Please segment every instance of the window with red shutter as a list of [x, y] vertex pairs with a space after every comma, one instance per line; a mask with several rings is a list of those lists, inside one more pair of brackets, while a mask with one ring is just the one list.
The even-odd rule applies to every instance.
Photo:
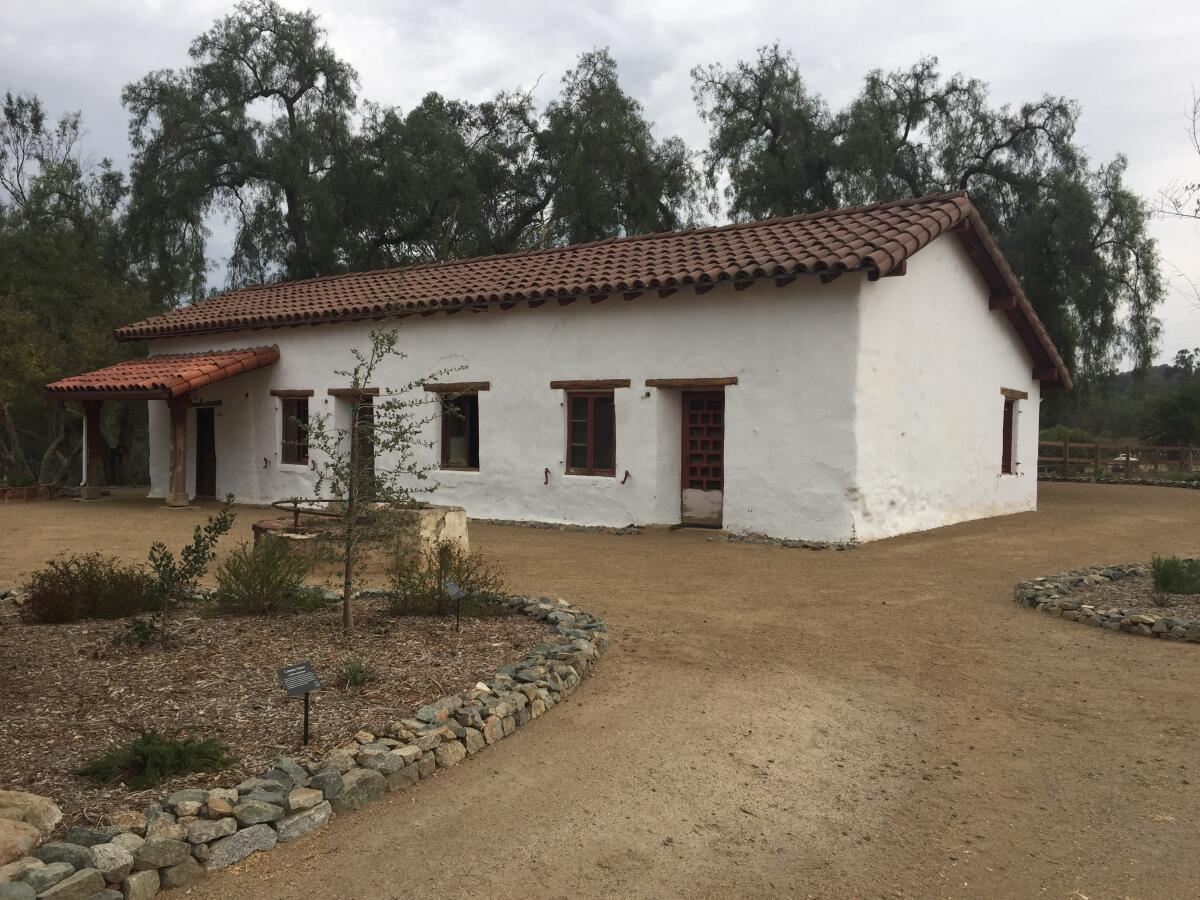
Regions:
[[1002, 435], [1002, 466], [1001, 470], [1003, 474], [1013, 474], [1014, 470], [1013, 450], [1014, 422], [1016, 400], [1006, 397], [1004, 401]]

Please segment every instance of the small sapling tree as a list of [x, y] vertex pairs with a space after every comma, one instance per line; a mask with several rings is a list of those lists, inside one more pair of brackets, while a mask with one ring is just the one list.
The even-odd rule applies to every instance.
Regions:
[[349, 380], [349, 417], [342, 424], [328, 414], [311, 416], [305, 428], [318, 475], [315, 489], [317, 497], [335, 502], [339, 510], [328, 546], [341, 571], [341, 587], [344, 631], [353, 630], [352, 596], [364, 549], [370, 546], [381, 546], [398, 539], [402, 527], [395, 512], [416, 506], [416, 495], [432, 491], [435, 485], [428, 483], [428, 473], [436, 466], [422, 461], [420, 451], [433, 445], [424, 435], [427, 425], [438, 417], [441, 408], [434, 396], [423, 391], [423, 384], [457, 370], [444, 368], [397, 387], [378, 388], [374, 383], [380, 366], [387, 358], [403, 360], [407, 357], [398, 347], [399, 332], [394, 329], [371, 331], [368, 350], [352, 350], [354, 366], [334, 373]]

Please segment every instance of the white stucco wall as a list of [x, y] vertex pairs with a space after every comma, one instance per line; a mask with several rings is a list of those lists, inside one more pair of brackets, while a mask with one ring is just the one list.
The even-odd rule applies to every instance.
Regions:
[[[680, 484], [680, 400], [678, 391], [645, 388], [644, 379], [737, 376], [740, 384], [726, 388], [724, 525], [731, 530], [822, 540], [846, 540], [854, 531], [850, 500], [855, 482], [855, 385], [860, 276], [849, 276], [827, 286], [806, 278], [780, 289], [769, 283], [736, 293], [726, 285], [700, 297], [688, 289], [665, 299], [651, 292], [627, 303], [618, 296], [596, 305], [581, 300], [569, 305], [407, 318], [399, 325], [407, 361], [390, 363], [375, 381], [387, 388], [446, 366], [466, 366], [446, 381], [491, 381], [491, 390], [479, 394], [480, 472], [439, 471], [433, 502], [463, 505], [471, 516], [607, 525], [678, 523]], [[275, 365], [222, 382], [199, 392], [199, 399], [221, 402], [216, 417], [217, 494], [233, 493], [242, 502], [261, 502], [311, 493], [312, 471], [279, 463], [281, 412], [271, 389], [313, 389], [312, 415], [335, 410], [340, 402], [327, 396], [327, 389], [346, 385], [332, 370], [349, 368], [349, 348], [366, 346], [370, 323], [250, 331], [153, 342], [152, 354], [277, 344], [282, 358]], [[617, 457], [615, 478], [565, 475], [565, 393], [548, 387], [551, 379], [630, 378], [632, 387], [615, 391]], [[150, 403], [152, 495], [165, 497], [168, 477], [166, 404]], [[194, 487], [194, 426], [189, 451], [189, 493]]]
[[[860, 540], [871, 540], [971, 519], [1035, 509], [1037, 492], [1036, 467], [1040, 390], [1032, 375], [1033, 360], [1002, 312], [988, 310], [988, 287], [955, 239], [948, 237], [934, 241], [909, 260], [907, 274], [866, 285], [861, 312], [861, 345], [858, 353], [856, 434], [858, 451], [857, 494], [854, 505], [855, 535]], [[1001, 475], [1003, 404], [1002, 387], [1028, 392], [1029, 399], [1017, 401], [1015, 475]]]

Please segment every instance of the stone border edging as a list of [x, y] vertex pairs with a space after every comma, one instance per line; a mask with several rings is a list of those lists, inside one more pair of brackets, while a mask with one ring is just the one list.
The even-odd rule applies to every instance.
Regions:
[[1186, 481], [1148, 478], [1114, 478], [1090, 475], [1068, 476], [1048, 473], [1038, 475], [1038, 481], [1072, 483], [1148, 486], [1155, 486], [1191, 489], [1200, 489], [1200, 481]]
[[352, 813], [379, 800], [387, 793], [406, 789], [441, 768], [448, 768], [508, 736], [572, 694], [608, 647], [607, 626], [603, 620], [559, 599], [512, 597], [505, 604], [550, 626], [548, 637], [521, 661], [501, 667], [490, 681], [439, 699], [418, 709], [412, 718], [387, 723], [374, 732], [362, 731], [320, 760], [306, 765], [282, 756], [262, 775], [228, 789], [184, 789], [141, 811], [125, 810], [110, 815], [106, 827], [71, 827], [62, 840], [45, 843], [28, 855], [0, 868], [0, 900], [44, 898], [103, 900], [148, 900], [161, 889], [187, 886], [202, 877], [326, 825], [335, 814]]
[[809, 540], [776, 538], [764, 534], [752, 532], [738, 533], [726, 532], [706, 538], [711, 542], [729, 542], [773, 546], [790, 549], [827, 550], [843, 551], [854, 549], [858, 545], [856, 541], [842, 542], [831, 542]]
[[1112, 630], [1164, 639], [1200, 643], [1200, 621], [1137, 613], [1130, 609], [1114, 607], [1101, 608], [1069, 599], [1068, 594], [1089, 586], [1150, 573], [1150, 568], [1142, 563], [1118, 566], [1094, 566], [1021, 582], [1014, 587], [1014, 600], [1024, 606], [1066, 619]]

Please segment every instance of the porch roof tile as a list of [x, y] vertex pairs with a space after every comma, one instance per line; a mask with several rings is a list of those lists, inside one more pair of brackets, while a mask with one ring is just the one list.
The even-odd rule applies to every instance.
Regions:
[[46, 395], [53, 399], [98, 399], [109, 397], [152, 398], [170, 399], [233, 376], [275, 363], [280, 355], [276, 346], [193, 353], [159, 355], [125, 361], [108, 367], [59, 380], [46, 386]]

